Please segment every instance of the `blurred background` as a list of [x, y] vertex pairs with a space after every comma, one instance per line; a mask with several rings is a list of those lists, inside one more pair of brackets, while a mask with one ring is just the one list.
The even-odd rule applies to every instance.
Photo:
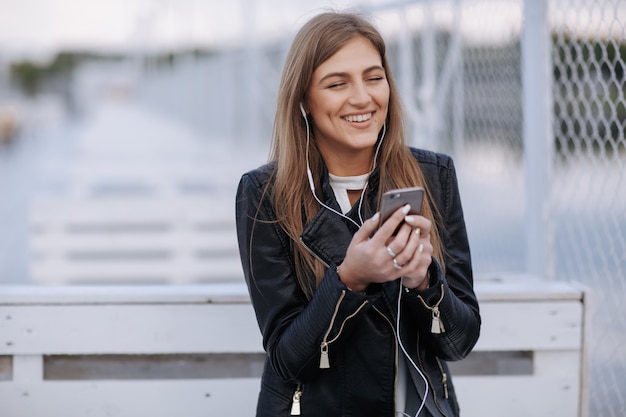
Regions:
[[618, 0], [505, 0], [409, 1], [235, 0], [227, 2], [191, 0], [0, 0], [0, 284], [51, 285], [98, 284], [173, 284], [242, 281], [234, 231], [234, 195], [240, 175], [266, 161], [282, 64], [294, 32], [313, 15], [330, 8], [355, 10], [370, 15], [387, 39], [390, 60], [410, 117], [411, 145], [451, 154], [456, 162], [477, 279], [494, 279], [505, 274], [578, 282], [590, 288], [591, 318], [589, 400], [590, 416], [622, 416], [626, 406], [626, 351], [626, 95], [626, 4]]

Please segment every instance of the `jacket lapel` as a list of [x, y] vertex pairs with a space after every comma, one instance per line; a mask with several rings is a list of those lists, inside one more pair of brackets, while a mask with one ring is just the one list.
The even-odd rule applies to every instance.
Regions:
[[325, 208], [321, 208], [315, 217], [305, 228], [301, 236], [302, 241], [313, 253], [317, 257], [328, 266], [332, 264], [338, 265], [342, 262], [353, 235], [354, 231], [346, 224], [347, 220]]
[[[316, 257], [328, 266], [332, 264], [338, 265], [342, 262], [353, 235], [358, 229], [353, 223], [322, 206], [318, 213], [309, 224], [305, 227], [301, 236], [302, 241]], [[378, 167], [370, 177], [362, 209], [364, 220], [374, 214], [370, 207], [375, 207], [375, 198], [378, 185]], [[341, 210], [335, 198], [331, 187], [328, 181], [328, 175], [325, 171], [324, 179], [322, 183], [322, 192], [326, 198], [325, 204], [338, 212]], [[358, 223], [360, 221], [357, 208], [353, 208], [347, 215]]]

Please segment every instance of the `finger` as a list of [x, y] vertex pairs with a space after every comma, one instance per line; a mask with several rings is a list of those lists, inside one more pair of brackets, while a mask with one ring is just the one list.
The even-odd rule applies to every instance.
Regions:
[[387, 245], [393, 247], [397, 254], [402, 251], [407, 244], [410, 238], [412, 237], [413, 227], [405, 223], [401, 223], [397, 229], [397, 233], [389, 238], [386, 243]]
[[[418, 252], [420, 242], [420, 238], [419, 234], [415, 233], [415, 229], [407, 224], [402, 226], [401, 230], [390, 245], [398, 250], [396, 255], [397, 259], [400, 264], [406, 264], [413, 259]], [[423, 251], [423, 244], [422, 249]]]
[[412, 269], [417, 271], [424, 272], [431, 263], [432, 247], [431, 243], [426, 239], [419, 239], [419, 242], [415, 248], [413, 254], [413, 256], [407, 264]]
[[386, 241], [393, 233], [404, 220], [404, 219], [410, 210], [411, 206], [408, 204], [402, 207], [397, 209], [380, 227], [374, 237], [379, 236], [379, 239], [382, 238]]
[[365, 221], [361, 227], [353, 236], [353, 242], [359, 242], [368, 240], [371, 235], [375, 232], [379, 224], [380, 214], [381, 213], [377, 212], [369, 219]]
[[419, 229], [418, 235], [421, 234], [422, 236], [426, 235], [430, 233], [431, 226], [431, 222], [423, 216], [417, 215], [409, 215], [405, 217], [404, 221], [415, 229]]

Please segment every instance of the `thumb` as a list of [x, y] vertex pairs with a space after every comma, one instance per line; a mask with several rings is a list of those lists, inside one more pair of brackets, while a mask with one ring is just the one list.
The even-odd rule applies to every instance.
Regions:
[[372, 217], [365, 221], [359, 230], [355, 233], [353, 237], [353, 241], [365, 241], [369, 239], [372, 234], [376, 231], [379, 225], [380, 212], [376, 212]]

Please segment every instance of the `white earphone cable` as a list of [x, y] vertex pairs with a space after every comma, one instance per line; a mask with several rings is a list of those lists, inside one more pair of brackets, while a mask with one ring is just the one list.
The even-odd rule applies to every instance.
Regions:
[[[310, 128], [307, 116], [306, 116], [302, 104], [300, 106], [306, 127], [306, 156], [305, 154], [307, 169], [307, 175], [311, 191], [315, 199], [321, 206], [338, 215], [350, 221], [359, 228], [360, 228], [364, 221], [362, 217], [362, 204], [364, 195], [369, 183], [369, 178], [366, 182], [361, 193], [359, 200], [358, 213], [361, 224], [359, 224], [351, 218], [336, 210], [328, 206], [321, 201], [316, 194], [314, 181], [310, 167], [309, 157], [310, 135]], [[374, 170], [380, 148], [386, 132], [386, 125], [383, 123], [383, 131], [375, 152], [370, 173]]]
[[[398, 296], [397, 301], [397, 310], [396, 329], [397, 339], [400, 347], [406, 358], [411, 364], [418, 373], [424, 382], [425, 386], [425, 390], [423, 398], [421, 403], [414, 417], [419, 416], [425, 404], [429, 389], [428, 381], [422, 372], [409, 355], [404, 346], [401, 339], [400, 332], [401, 299], [403, 286], [403, 279], [401, 276], [400, 281]], [[406, 415], [405, 412], [401, 414]]]
[[[364, 185], [360, 198], [358, 210], [360, 225], [349, 217], [323, 203], [317, 196], [315, 190], [315, 185], [310, 167], [309, 158], [310, 132], [310, 128], [307, 116], [301, 102], [300, 107], [306, 126], [306, 156], [307, 174], [310, 188], [315, 199], [321, 206], [334, 213], [350, 221], [359, 228], [363, 225], [363, 220], [361, 210], [363, 201], [363, 197], [369, 182], [369, 178]], [[429, 389], [428, 383], [426, 378], [407, 352], [401, 340], [400, 331], [401, 298], [403, 285], [401, 276], [397, 304], [397, 312], [396, 331], [398, 343], [404, 355], [418, 373], [425, 383], [425, 392], [421, 403], [414, 417], [419, 416], [425, 404]], [[370, 173], [374, 170], [381, 145], [386, 133], [386, 124], [383, 124], [383, 131], [376, 149]], [[398, 412], [405, 416], [410, 417], [405, 412]]]

